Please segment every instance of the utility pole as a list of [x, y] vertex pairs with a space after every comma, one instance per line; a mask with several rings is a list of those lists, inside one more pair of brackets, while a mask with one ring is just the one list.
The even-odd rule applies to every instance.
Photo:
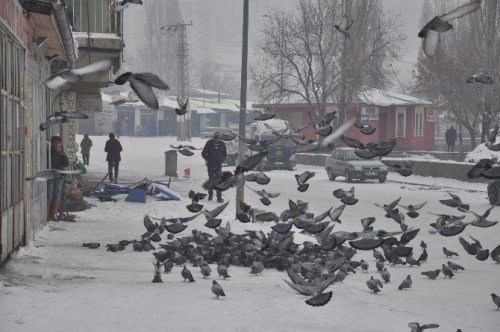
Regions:
[[[249, 0], [244, 0], [243, 13], [242, 59], [241, 74], [240, 108], [239, 129], [239, 133], [240, 137], [246, 137], [246, 112], [247, 104], [246, 106], [247, 88], [247, 73], [248, 51], [248, 36], [249, 14]], [[240, 212], [240, 206], [239, 202], [244, 200], [244, 179], [237, 187], [236, 194], [236, 212]], [[242, 139], [239, 140], [238, 155], [238, 164], [241, 165], [245, 157], [245, 145]]]
[[[178, 60], [178, 74], [177, 78], [178, 86], [178, 96], [181, 100], [185, 101], [189, 94], [188, 78], [189, 74], [188, 57], [187, 31], [186, 26], [193, 26], [192, 21], [189, 23], [179, 23], [162, 26], [159, 30], [174, 33], [179, 32], [179, 37], [177, 54]], [[191, 141], [191, 110], [190, 106], [188, 111], [185, 115], [177, 116], [178, 131], [177, 140], [182, 141], [186, 140]]]

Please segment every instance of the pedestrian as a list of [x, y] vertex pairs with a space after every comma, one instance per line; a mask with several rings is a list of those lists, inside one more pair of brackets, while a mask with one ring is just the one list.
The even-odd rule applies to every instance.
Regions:
[[[58, 221], [58, 214], [60, 203], [60, 196], [62, 188], [63, 180], [62, 175], [49, 180], [47, 184], [48, 192], [48, 220]], [[50, 157], [51, 163], [51, 169], [55, 169], [62, 170], [68, 167], [69, 162], [62, 145], [62, 140], [60, 136], [55, 135], [51, 137], [51, 153]]]
[[[114, 133], [109, 133], [109, 139], [105, 145], [104, 151], [107, 152], [107, 156], [106, 160], [108, 163], [108, 173], [110, 182], [117, 183], [119, 170], [119, 163], [121, 160], [121, 156], [120, 154], [123, 149], [119, 141], [115, 137]], [[114, 170], [114, 177], [113, 174], [113, 168]]]
[[[220, 177], [222, 173], [222, 164], [225, 160], [227, 156], [227, 152], [225, 144], [220, 138], [221, 136], [220, 132], [215, 132], [212, 139], [208, 140], [204, 147], [202, 151], [202, 157], [205, 159], [207, 167], [209, 179]], [[220, 190], [216, 190], [217, 200], [218, 203], [222, 203], [224, 201], [222, 198], [222, 193]], [[208, 196], [208, 200], [212, 200], [213, 196], [213, 189], [209, 189]]]
[[118, 139], [120, 138], [121, 134], [122, 125], [121, 121], [117, 120], [116, 119], [115, 128], [115, 132]]
[[454, 152], [454, 148], [457, 137], [457, 133], [453, 126], [452, 126], [446, 131], [445, 136], [445, 137], [447, 145], [447, 151], [450, 152]]
[[80, 144], [81, 148], [82, 158], [83, 158], [83, 162], [85, 165], [89, 165], [89, 160], [90, 150], [92, 146], [92, 141], [89, 137], [88, 134], [85, 134], [83, 139]]

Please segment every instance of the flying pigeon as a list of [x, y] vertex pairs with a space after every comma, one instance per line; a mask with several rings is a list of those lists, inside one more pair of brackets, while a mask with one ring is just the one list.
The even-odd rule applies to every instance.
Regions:
[[261, 197], [260, 200], [263, 204], [267, 206], [271, 204], [271, 202], [269, 198], [274, 198], [278, 197], [281, 193], [271, 193], [264, 190], [256, 190], [251, 188], [247, 186], [247, 187]]
[[484, 158], [485, 159], [480, 159], [480, 161], [470, 169], [466, 176], [469, 178], [477, 178], [483, 176], [484, 176], [483, 173], [491, 169], [492, 169], [496, 162], [496, 160]]
[[214, 293], [216, 296], [218, 300], [220, 296], [226, 297], [223, 289], [214, 279], [212, 285], [211, 289], [212, 293]]
[[160, 79], [157, 75], [150, 73], [138, 73], [126, 72], [115, 79], [114, 83], [118, 85], [123, 85], [127, 82], [129, 82], [131, 87], [137, 95], [141, 101], [149, 107], [156, 110], [159, 108], [158, 100], [151, 87], [164, 90], [169, 90], [169, 86]]
[[189, 98], [186, 98], [186, 101], [184, 102], [179, 98], [177, 98], [177, 101], [179, 105], [179, 108], [175, 108], [175, 113], [180, 116], [185, 115], [188, 111]]
[[409, 161], [403, 160], [391, 160], [381, 159], [380, 161], [393, 169], [399, 174], [405, 177], [410, 176], [412, 173], [412, 168], [414, 164], [414, 163]]
[[447, 277], [451, 279], [454, 275], [453, 271], [452, 270], [452, 269], [447, 266], [443, 264], [442, 265], [442, 271], [446, 279], [446, 277]]
[[491, 251], [490, 255], [493, 260], [497, 263], [500, 263], [500, 246], [499, 244], [496, 248]]
[[434, 56], [438, 46], [439, 42], [440, 33], [448, 31], [454, 27], [448, 21], [462, 17], [479, 9], [481, 5], [481, 0], [473, 0], [443, 15], [434, 17], [431, 21], [426, 24], [418, 34], [418, 38], [423, 38], [423, 49], [425, 54], [429, 57]]
[[451, 197], [451, 199], [443, 200], [439, 200], [440, 203], [447, 206], [451, 207], [455, 207], [460, 209], [461, 210], [469, 210], [469, 204], [464, 204], [458, 195], [453, 194], [449, 192], [448, 193]]
[[298, 185], [297, 190], [300, 192], [304, 192], [308, 189], [309, 185], [310, 184], [306, 183], [308, 180], [315, 176], [315, 172], [312, 172], [306, 171], [300, 174], [295, 174], [295, 178]]
[[49, 170], [46, 170], [40, 171], [33, 175], [26, 178], [25, 180], [28, 181], [33, 181], [31, 180], [40, 181], [46, 181], [52, 179], [61, 177], [64, 175], [72, 175], [81, 174], [81, 170], [64, 170], [53, 169]]
[[333, 195], [341, 200], [341, 202], [347, 205], [353, 205], [357, 203], [358, 201], [354, 196], [354, 187], [352, 187], [347, 191], [346, 191], [342, 189], [338, 189], [333, 191]]
[[344, 16], [340, 23], [334, 25], [335, 29], [341, 33], [347, 38], [350, 38], [350, 33], [349, 35], [348, 31], [352, 26], [354, 22], [352, 19], [350, 20], [347, 15], [344, 15]]
[[412, 205], [414, 204], [404, 205], [398, 205], [400, 206], [404, 208], [404, 209], [408, 211], [407, 214], [410, 218], [415, 218], [419, 216], [419, 213], [416, 211], [422, 208], [427, 202], [426, 200], [425, 202], [418, 204]]
[[84, 75], [90, 74], [106, 70], [111, 67], [112, 61], [108, 59], [102, 60], [77, 69], [64, 69], [60, 71], [48, 78], [45, 82], [45, 84], [49, 89], [54, 90], [63, 87], [66, 83], [71, 82], [76, 82], [81, 81]]
[[360, 129], [360, 132], [365, 135], [369, 135], [373, 134], [376, 130], [377, 129], [373, 127], [369, 124], [363, 123], [357, 123], [353, 125], [357, 128]]
[[494, 205], [493, 205], [489, 208], [481, 215], [478, 214], [473, 211], [464, 210], [464, 212], [470, 213], [470, 214], [474, 215], [474, 221], [470, 224], [477, 227], [487, 228], [495, 225], [499, 222], [497, 221], [490, 221], [486, 219], [490, 214], [491, 210], [496, 206]]
[[100, 247], [100, 243], [92, 242], [88, 243], [84, 243], [83, 242], [82, 247], [86, 247], [90, 249], [96, 249]]
[[51, 126], [58, 123], [66, 123], [70, 121], [70, 120], [79, 119], [87, 119], [88, 115], [83, 113], [75, 112], [55, 112], [55, 113], [48, 117], [44, 123], [40, 124], [39, 128], [40, 128], [41, 131], [44, 131]]
[[492, 78], [483, 72], [479, 72], [477, 73], [476, 73], [466, 79], [466, 82], [469, 83], [477, 82], [485, 84], [493, 84], [494, 82]]
[[421, 325], [417, 322], [410, 322], [409, 324], [408, 322], [408, 327], [411, 328], [411, 332], [422, 332], [426, 329], [437, 328], [440, 326], [437, 324], [429, 324]]

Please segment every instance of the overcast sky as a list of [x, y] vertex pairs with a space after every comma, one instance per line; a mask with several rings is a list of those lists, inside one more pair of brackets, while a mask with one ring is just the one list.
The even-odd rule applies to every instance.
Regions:
[[[183, 5], [188, 3], [192, 6], [198, 2], [206, 7], [210, 3], [211, 17], [218, 24], [215, 33], [205, 32], [203, 26], [194, 21], [190, 31], [206, 36], [207, 42], [212, 41], [217, 43], [218, 61], [228, 62], [234, 71], [239, 71], [241, 59], [241, 37], [243, 0], [178, 0], [182, 11]], [[411, 77], [412, 64], [416, 62], [419, 49], [421, 47], [420, 40], [417, 36], [420, 26], [421, 11], [424, 0], [382, 0], [387, 11], [399, 17], [403, 32], [408, 36], [402, 46], [401, 61], [394, 62], [393, 66], [398, 73], [399, 78], [404, 85]], [[266, 19], [264, 15], [277, 11], [287, 11], [294, 10], [296, 1], [292, 0], [250, 0], [250, 31], [249, 42], [251, 47], [259, 40], [259, 31]], [[145, 17], [144, 12], [141, 6], [131, 5], [126, 10], [125, 43], [126, 41], [125, 62], [133, 63], [134, 67], [138, 65], [133, 59], [138, 53], [141, 42], [141, 36], [137, 34], [143, 29]], [[183, 17], [188, 23], [190, 18]], [[397, 82], [393, 88], [398, 89]], [[250, 56], [249, 62], [253, 61]]]

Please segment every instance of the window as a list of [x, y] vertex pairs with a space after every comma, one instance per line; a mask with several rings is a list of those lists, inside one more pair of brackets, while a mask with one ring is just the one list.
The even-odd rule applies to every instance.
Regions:
[[423, 107], [416, 107], [415, 110], [415, 136], [423, 136], [424, 113], [424, 111]]
[[86, 31], [93, 32], [113, 33], [117, 31], [112, 31], [110, 20], [110, 15], [116, 13], [109, 11], [110, 5], [110, 0], [69, 0], [67, 2], [69, 6], [69, 16], [75, 31], [86, 32]]
[[396, 107], [396, 137], [405, 137], [406, 129], [406, 108], [404, 107]]

